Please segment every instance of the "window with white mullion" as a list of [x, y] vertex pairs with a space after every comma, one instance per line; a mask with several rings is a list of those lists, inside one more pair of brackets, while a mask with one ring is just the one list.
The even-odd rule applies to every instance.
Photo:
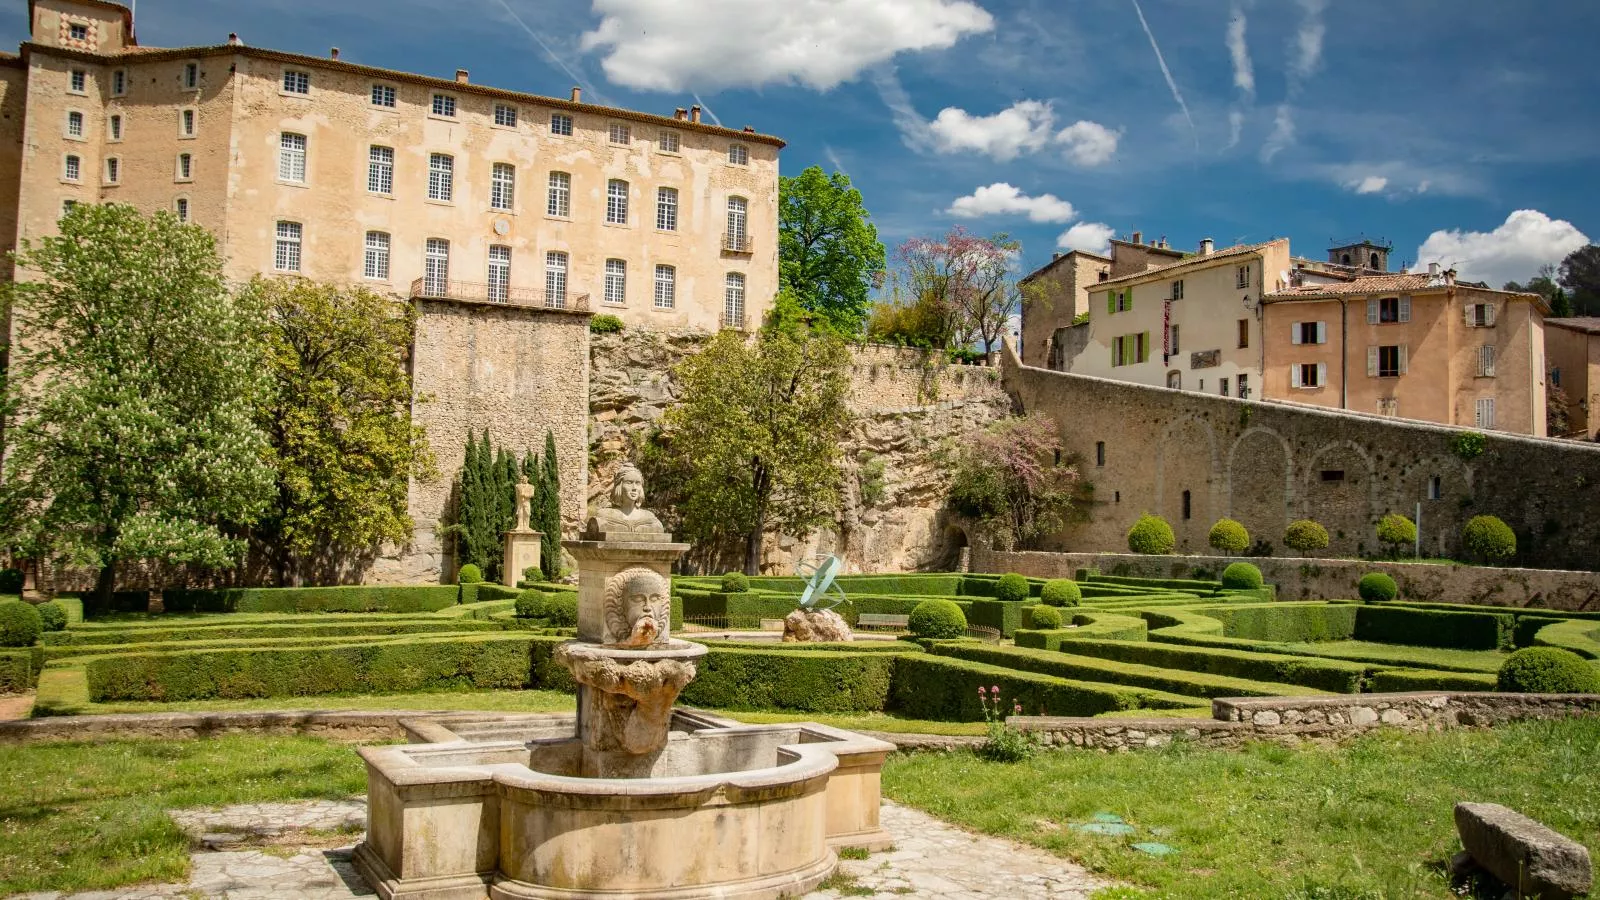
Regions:
[[606, 222], [613, 224], [628, 224], [628, 195], [629, 187], [628, 182], [617, 179], [613, 179], [608, 182], [607, 201], [607, 211]]
[[725, 304], [724, 313], [727, 324], [737, 326], [743, 322], [745, 307], [745, 278], [742, 273], [726, 273], [725, 280]]
[[747, 232], [748, 212], [748, 201], [742, 197], [730, 197], [727, 206], [727, 231], [731, 247], [735, 249], [743, 249]]
[[516, 107], [506, 104], [496, 104], [494, 110], [494, 121], [495, 125], [505, 127], [516, 127], [518, 120]]
[[303, 71], [285, 70], [283, 74], [283, 92], [305, 95], [309, 94], [309, 73]]
[[492, 171], [490, 205], [492, 209], [509, 211], [513, 209], [515, 186], [515, 166], [505, 163], [494, 163]]
[[379, 280], [389, 279], [390, 235], [386, 232], [370, 231], [365, 234], [364, 277]]
[[657, 230], [672, 231], [677, 230], [678, 210], [678, 192], [676, 188], [660, 187], [657, 194], [656, 225]]
[[504, 303], [508, 301], [511, 264], [511, 247], [503, 245], [493, 245], [489, 248], [488, 267], [488, 299], [493, 302]]
[[278, 176], [280, 180], [302, 184], [306, 180], [307, 136], [291, 133], [282, 133], [280, 137], [280, 150]]
[[424, 291], [426, 296], [437, 297], [445, 296], [448, 288], [450, 244], [448, 240], [437, 238], [428, 238], [425, 245]]
[[437, 201], [450, 202], [453, 197], [453, 156], [435, 153], [430, 155], [428, 186], [428, 199]]
[[605, 265], [604, 296], [604, 302], [611, 305], [624, 305], [626, 295], [626, 262], [620, 259], [607, 259]]
[[673, 266], [657, 264], [655, 268], [654, 299], [654, 306], [658, 309], [672, 309], [675, 305], [675, 270]]
[[567, 254], [559, 251], [548, 251], [546, 257], [546, 272], [545, 303], [547, 307], [564, 307], [567, 293]]
[[371, 88], [371, 105], [394, 109], [396, 105], [396, 90], [393, 86], [380, 84], [373, 84]]
[[368, 192], [387, 195], [393, 193], [394, 148], [373, 145], [369, 150]]
[[569, 173], [552, 171], [549, 176], [549, 182], [547, 202], [547, 214], [551, 216], [566, 217], [570, 215], [571, 178]]
[[301, 259], [302, 227], [300, 223], [284, 221], [279, 221], [276, 225], [276, 237], [274, 269], [281, 272], [297, 273], [301, 271]]

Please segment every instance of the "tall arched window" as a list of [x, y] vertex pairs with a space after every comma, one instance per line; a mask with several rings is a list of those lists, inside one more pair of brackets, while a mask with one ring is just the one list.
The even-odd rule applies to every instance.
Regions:
[[729, 250], [742, 251], [748, 249], [748, 202], [745, 198], [736, 196], [728, 198], [727, 213], [727, 227], [725, 245]]
[[446, 296], [448, 286], [450, 245], [448, 240], [437, 238], [428, 238], [425, 245], [424, 291], [426, 296], [439, 297]]
[[488, 257], [488, 299], [492, 302], [504, 303], [508, 301], [511, 261], [511, 247], [504, 245], [490, 245]]

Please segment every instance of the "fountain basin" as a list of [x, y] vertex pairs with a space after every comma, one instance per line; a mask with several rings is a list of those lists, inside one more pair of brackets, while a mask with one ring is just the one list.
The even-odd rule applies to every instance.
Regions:
[[495, 724], [496, 717], [426, 725], [427, 738], [438, 740], [448, 728], [461, 729], [452, 741], [361, 749], [370, 781], [368, 838], [356, 850], [356, 865], [381, 896], [432, 900], [552, 898], [767, 898], [804, 894], [833, 871], [837, 845], [880, 849], [891, 842], [878, 823], [879, 771], [891, 744], [814, 723], [742, 726], [693, 711], [675, 710], [669, 738], [643, 778], [583, 778], [585, 747], [573, 734], [573, 717], [541, 717], [526, 724], [529, 740], [503, 739], [519, 726]]

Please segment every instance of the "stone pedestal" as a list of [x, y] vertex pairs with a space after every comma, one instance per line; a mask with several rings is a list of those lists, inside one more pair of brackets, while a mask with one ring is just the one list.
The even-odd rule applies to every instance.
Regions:
[[505, 586], [515, 588], [520, 580], [525, 569], [539, 566], [541, 562], [541, 545], [543, 533], [527, 529], [507, 531], [504, 535], [504, 543], [502, 579]]

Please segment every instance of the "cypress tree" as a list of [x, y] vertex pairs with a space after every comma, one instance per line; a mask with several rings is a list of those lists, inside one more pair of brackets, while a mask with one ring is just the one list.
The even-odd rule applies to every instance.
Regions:
[[472, 519], [474, 550], [476, 557], [473, 561], [487, 577], [490, 551], [493, 541], [492, 532], [496, 516], [494, 495], [493, 458], [492, 444], [487, 428], [484, 429], [475, 460], [476, 477], [478, 484]]
[[470, 431], [466, 440], [463, 464], [460, 472], [455, 540], [456, 548], [456, 561], [458, 566], [476, 562], [476, 533], [473, 528], [473, 515], [477, 506], [478, 486], [477, 447], [476, 441]]
[[558, 462], [553, 432], [547, 429], [546, 439], [539, 482], [539, 492], [536, 496], [540, 511], [539, 529], [543, 532], [541, 551], [541, 568], [547, 579], [553, 581], [559, 579], [561, 568], [561, 495]]

